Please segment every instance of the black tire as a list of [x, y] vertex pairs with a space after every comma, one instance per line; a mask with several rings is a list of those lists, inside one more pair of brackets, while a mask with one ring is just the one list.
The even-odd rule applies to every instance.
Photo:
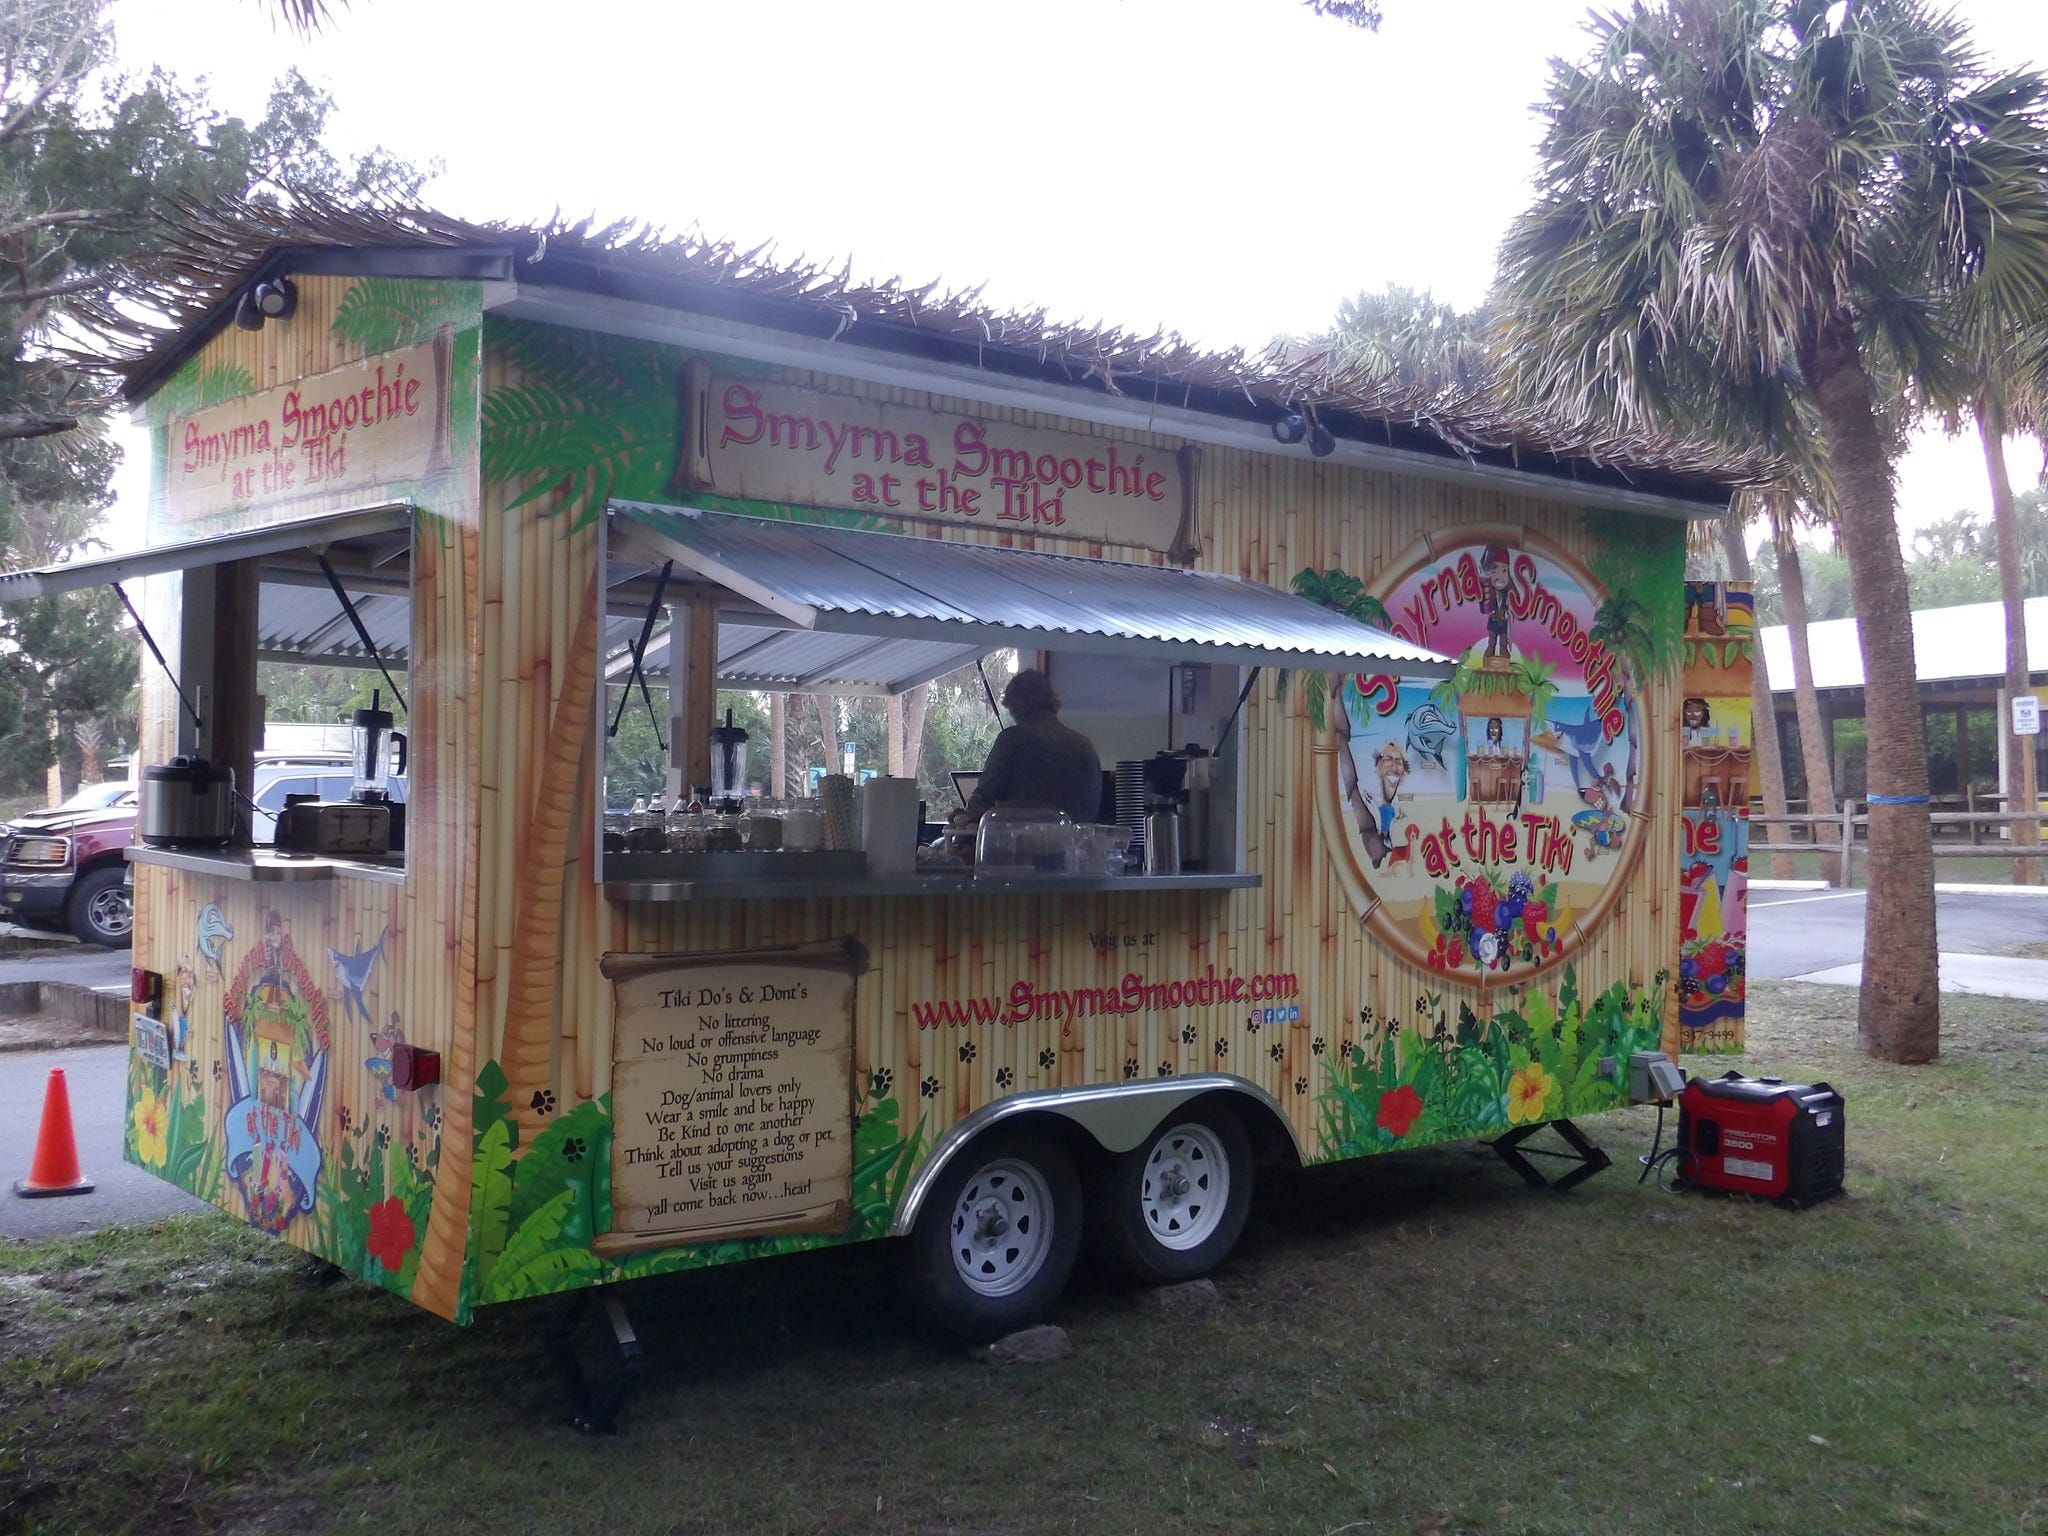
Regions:
[[1203, 1277], [1223, 1262], [1241, 1237], [1252, 1204], [1254, 1175], [1250, 1140], [1238, 1115], [1225, 1105], [1199, 1104], [1170, 1113], [1137, 1147], [1104, 1163], [1090, 1182], [1088, 1224], [1092, 1245], [1109, 1266], [1148, 1286], [1177, 1283]]
[[1083, 1211], [1080, 1183], [1070, 1155], [1054, 1137], [1030, 1128], [998, 1127], [971, 1143], [953, 1158], [931, 1189], [911, 1236], [911, 1278], [922, 1304], [941, 1328], [967, 1341], [990, 1341], [1041, 1320], [1066, 1287], [1078, 1255]]
[[131, 944], [134, 919], [133, 895], [125, 888], [125, 870], [119, 867], [103, 867], [88, 871], [75, 882], [66, 907], [67, 926], [82, 943], [114, 949], [128, 948]]

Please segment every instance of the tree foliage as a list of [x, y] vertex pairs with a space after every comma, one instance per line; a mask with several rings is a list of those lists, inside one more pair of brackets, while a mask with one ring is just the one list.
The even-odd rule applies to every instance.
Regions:
[[[262, 117], [252, 122], [215, 112], [202, 91], [159, 70], [137, 80], [114, 72], [106, 0], [10, 0], [0, 8], [0, 544], [11, 567], [55, 562], [94, 548], [118, 455], [104, 430], [111, 399], [106, 381], [72, 367], [65, 354], [68, 302], [119, 287], [126, 271], [150, 250], [154, 214], [166, 197], [289, 200], [300, 187], [375, 198], [410, 198], [427, 175], [379, 150], [345, 164], [321, 142], [333, 100], [294, 71], [276, 84]], [[0, 782], [18, 786], [66, 746], [71, 724], [83, 724], [109, 747], [133, 741], [134, 657], [118, 600], [98, 591], [16, 605], [0, 613]], [[327, 9], [319, 0], [279, 0], [277, 14], [296, 25], [317, 22]]]

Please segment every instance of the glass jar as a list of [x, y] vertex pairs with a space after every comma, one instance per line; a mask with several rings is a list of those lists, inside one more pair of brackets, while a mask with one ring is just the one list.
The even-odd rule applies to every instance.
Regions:
[[767, 797], [759, 797], [752, 801], [742, 818], [741, 829], [744, 844], [749, 851], [778, 851], [783, 845], [783, 813], [779, 802]]

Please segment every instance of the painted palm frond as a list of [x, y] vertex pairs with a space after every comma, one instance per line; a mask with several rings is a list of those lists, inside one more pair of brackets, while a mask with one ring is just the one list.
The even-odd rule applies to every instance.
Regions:
[[650, 344], [515, 322], [493, 331], [493, 339], [523, 379], [490, 391], [482, 404], [481, 468], [486, 479], [533, 482], [508, 505], [515, 508], [562, 490], [566, 498], [555, 511], [570, 511], [572, 530], [594, 521], [613, 498], [661, 499], [679, 448], [680, 357]]
[[445, 327], [462, 328], [476, 323], [481, 312], [481, 287], [475, 283], [370, 277], [357, 281], [339, 301], [331, 331], [366, 353], [389, 351], [423, 342]]
[[[1362, 580], [1337, 567], [1321, 572], [1307, 566], [1297, 573], [1290, 584], [1295, 594], [1359, 622], [1384, 630], [1391, 628], [1391, 619], [1382, 601], [1367, 591]], [[1330, 675], [1312, 672], [1303, 678], [1303, 703], [1314, 730], [1321, 732], [1326, 725]], [[1284, 668], [1276, 676], [1276, 694], [1283, 702], [1293, 674]]]
[[151, 413], [162, 417], [185, 414], [229, 401], [254, 392], [256, 387], [253, 377], [247, 369], [237, 364], [221, 361], [206, 363], [196, 360], [184, 367], [150, 401]]

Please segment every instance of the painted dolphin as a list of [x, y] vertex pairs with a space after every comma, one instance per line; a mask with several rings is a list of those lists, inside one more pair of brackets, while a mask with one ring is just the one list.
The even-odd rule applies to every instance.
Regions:
[[200, 955], [220, 979], [224, 979], [224, 943], [233, 939], [234, 933], [218, 903], [208, 903], [200, 912], [196, 923], [195, 945]]
[[344, 1019], [359, 1016], [365, 1029], [374, 1030], [375, 1026], [366, 1005], [363, 994], [388, 936], [388, 924], [374, 945], [350, 955], [329, 947], [328, 951], [342, 995]]
[[1421, 761], [1428, 762], [1439, 768], [1446, 767], [1443, 754], [1446, 745], [1456, 733], [1456, 727], [1433, 702], [1425, 701], [1409, 714], [1406, 721], [1406, 746]]

